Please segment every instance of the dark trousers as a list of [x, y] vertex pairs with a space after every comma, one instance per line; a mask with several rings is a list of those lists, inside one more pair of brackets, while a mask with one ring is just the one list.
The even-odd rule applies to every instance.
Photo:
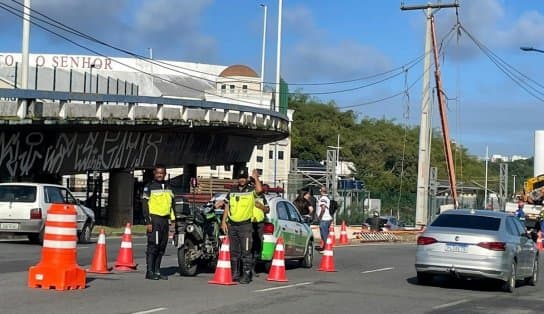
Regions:
[[239, 275], [239, 263], [242, 262], [243, 271], [251, 271], [253, 262], [251, 251], [253, 239], [253, 226], [250, 221], [243, 223], [235, 223], [233, 222], [229, 223], [228, 233], [230, 244], [231, 266], [233, 272], [233, 276]]
[[162, 257], [164, 254], [167, 246], [169, 230], [168, 217], [162, 216], [150, 215], [151, 219], [152, 227], [152, 232], [147, 233], [147, 249], [146, 254], [151, 255], [155, 257]]
[[256, 222], [252, 223], [253, 227], [253, 234], [252, 232], [253, 238], [252, 253], [254, 261], [255, 262], [260, 256], [262, 252], [263, 242], [263, 236], [264, 232], [263, 230], [264, 226], [264, 222], [262, 222], [254, 223]]

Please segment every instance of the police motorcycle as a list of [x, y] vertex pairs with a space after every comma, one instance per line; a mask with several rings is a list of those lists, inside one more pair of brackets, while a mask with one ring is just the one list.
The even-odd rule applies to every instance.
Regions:
[[186, 199], [177, 197], [174, 208], [176, 220], [173, 238], [173, 244], [177, 249], [178, 262], [180, 275], [185, 276], [192, 276], [196, 275], [199, 266], [208, 268], [214, 271], [217, 264], [220, 246], [220, 238], [219, 240], [221, 218], [216, 212], [212, 202], [200, 207], [188, 203]]

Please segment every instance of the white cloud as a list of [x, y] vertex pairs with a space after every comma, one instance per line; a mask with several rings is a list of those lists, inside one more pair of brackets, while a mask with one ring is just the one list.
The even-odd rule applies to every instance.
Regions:
[[[512, 16], [510, 12], [506, 10], [503, 4], [498, 0], [480, 0], [478, 1], [462, 1], [460, 5], [459, 12], [460, 22], [463, 27], [479, 41], [490, 49], [501, 49], [510, 50], [517, 49], [521, 46], [544, 46], [544, 15], [536, 11], [528, 11], [516, 17]], [[448, 50], [452, 57], [462, 59], [471, 59], [481, 55], [479, 49], [469, 37], [463, 32], [459, 42], [459, 49], [454, 54], [452, 49]], [[444, 13], [438, 13], [436, 18], [438, 31], [438, 35], [442, 36], [447, 32], [455, 25], [456, 21], [455, 10], [449, 9]]]
[[134, 32], [146, 40], [151, 45], [155, 45], [167, 50], [166, 53], [175, 54], [179, 57], [182, 55], [190, 61], [207, 61], [214, 58], [216, 50], [216, 42], [214, 38], [203, 33], [200, 29], [200, 24], [203, 13], [210, 5], [213, 1], [209, 0], [194, 1], [190, 0], [177, 1], [163, 0], [156, 0], [152, 1], [145, 1], [143, 6], [139, 8], [135, 16]]
[[317, 24], [310, 9], [303, 6], [296, 6], [285, 11], [284, 23], [286, 31], [290, 34], [295, 34], [300, 37], [291, 42], [288, 50], [284, 49], [283, 57], [285, 61], [282, 70], [288, 81], [320, 81], [349, 79], [367, 74], [380, 72], [390, 66], [389, 59], [381, 52], [372, 46], [368, 46], [352, 40], [336, 40]]

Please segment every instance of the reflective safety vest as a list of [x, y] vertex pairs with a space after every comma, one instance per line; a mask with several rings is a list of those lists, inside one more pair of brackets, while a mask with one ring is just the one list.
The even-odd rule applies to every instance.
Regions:
[[[263, 222], [265, 218], [265, 214], [262, 209], [258, 208], [259, 207], [255, 206], [253, 208], [253, 213], [252, 222]], [[258, 202], [262, 204], [259, 199], [255, 201]]]
[[160, 216], [170, 216], [170, 220], [175, 220], [175, 216], [172, 208], [172, 204], [174, 195], [169, 185], [165, 182], [158, 182], [154, 181], [144, 188], [143, 198], [147, 200], [149, 209], [149, 214]]
[[229, 194], [229, 220], [235, 222], [241, 222], [250, 220], [253, 216], [254, 209], [255, 205], [255, 200], [256, 196], [254, 191], [252, 190], [250, 191], [241, 192], [237, 191], [231, 191]]

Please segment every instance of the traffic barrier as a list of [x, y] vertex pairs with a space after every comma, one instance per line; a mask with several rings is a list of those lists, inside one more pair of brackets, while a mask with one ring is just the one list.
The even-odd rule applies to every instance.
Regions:
[[230, 256], [230, 251], [229, 238], [225, 236], [220, 247], [219, 257], [216, 268], [214, 276], [212, 280], [208, 281], [209, 284], [230, 285], [236, 285], [237, 283], [232, 280], [232, 276]]
[[329, 272], [336, 272], [334, 264], [333, 253], [332, 239], [330, 235], [326, 243], [325, 249], [323, 252], [323, 256], [318, 271]]
[[127, 223], [126, 225], [116, 263], [114, 269], [120, 271], [131, 271], [136, 270], [137, 266], [134, 262], [133, 255], [132, 243], [131, 230], [131, 224]]
[[275, 250], [274, 255], [271, 266], [268, 276], [266, 280], [268, 281], [287, 282], [286, 274], [285, 270], [284, 249], [284, 243], [282, 238], [280, 237], [277, 241]]
[[362, 242], [393, 242], [400, 241], [400, 240], [395, 234], [388, 232], [354, 232], [353, 234], [355, 238], [361, 241]]
[[111, 268], [108, 268], [107, 257], [106, 241], [105, 232], [104, 228], [100, 228], [100, 232], [96, 246], [90, 269], [87, 270], [88, 273], [107, 274], [111, 274]]
[[347, 228], [345, 222], [346, 221], [342, 221], [340, 236], [339, 243], [343, 245], [348, 244], [349, 242], [348, 236], [347, 233]]
[[46, 218], [41, 260], [37, 265], [29, 268], [28, 281], [28, 287], [32, 288], [53, 289], [60, 291], [65, 290], [84, 289], [86, 284], [86, 277], [85, 270], [81, 268], [77, 264], [77, 231], [76, 210], [73, 205], [52, 204], [49, 209]]
[[329, 228], [329, 237], [331, 237], [332, 243], [333, 247], [334, 245], [335, 247], [336, 243], [335, 228], [334, 223], [331, 223], [330, 227]]
[[538, 236], [536, 244], [538, 250], [540, 251], [544, 251], [543, 237], [543, 233], [544, 232], [540, 231], [538, 232]]

